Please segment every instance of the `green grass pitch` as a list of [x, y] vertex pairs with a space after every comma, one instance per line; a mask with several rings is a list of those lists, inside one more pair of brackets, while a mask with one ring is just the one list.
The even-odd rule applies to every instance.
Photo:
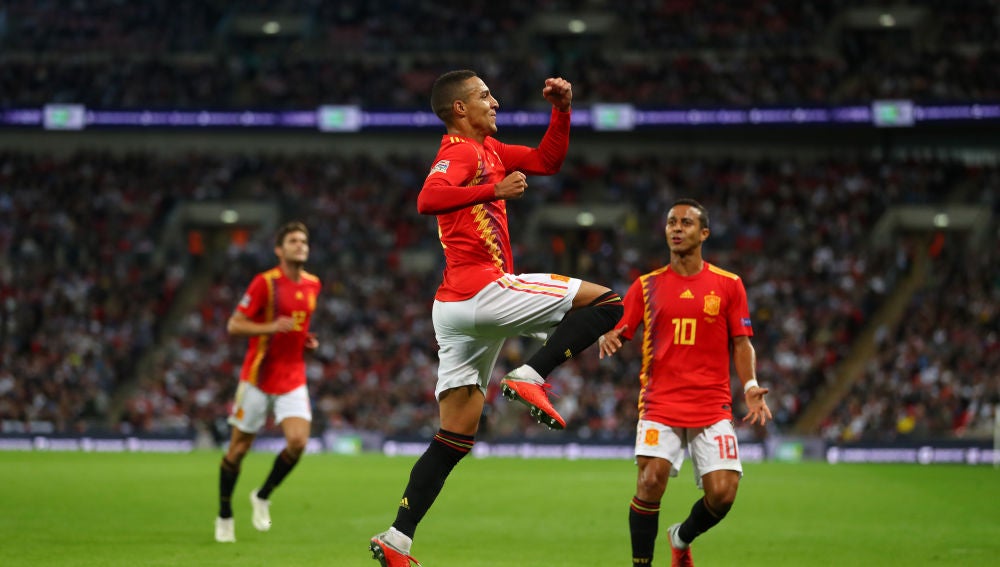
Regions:
[[[272, 497], [273, 530], [259, 534], [250, 525], [247, 493], [264, 479], [274, 456], [257, 451], [248, 456], [234, 497], [238, 543], [218, 544], [213, 541], [219, 452], [183, 454], [0, 452], [0, 566], [19, 566], [376, 566], [367, 549], [367, 538], [391, 524], [413, 457], [308, 455]], [[717, 566], [1000, 565], [1000, 472], [988, 466], [846, 465], [764, 463], [748, 465], [736, 504], [726, 521], [696, 541], [692, 551], [698, 567]], [[468, 459], [461, 463], [419, 529], [413, 553], [427, 567], [546, 566], [623, 566], [631, 563], [626, 509], [634, 490], [635, 470], [631, 461]], [[663, 536], [667, 525], [684, 517], [698, 494], [688, 467], [670, 485], [662, 507], [656, 565], [669, 566], [669, 548]]]

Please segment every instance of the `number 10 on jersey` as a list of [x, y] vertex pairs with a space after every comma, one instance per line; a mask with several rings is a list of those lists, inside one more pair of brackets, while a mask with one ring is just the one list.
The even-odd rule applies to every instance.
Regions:
[[674, 344], [687, 345], [694, 345], [696, 333], [697, 319], [691, 318], [675, 318], [671, 320], [674, 327]]

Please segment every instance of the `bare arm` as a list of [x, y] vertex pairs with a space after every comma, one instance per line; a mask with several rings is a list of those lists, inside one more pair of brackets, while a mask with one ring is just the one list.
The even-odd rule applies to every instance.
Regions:
[[769, 390], [753, 384], [748, 390], [745, 386], [752, 381], [756, 384], [756, 356], [754, 348], [748, 336], [740, 336], [733, 339], [734, 346], [733, 355], [736, 371], [744, 387], [746, 404], [748, 408], [748, 414], [744, 417], [743, 421], [749, 420], [751, 424], [765, 425], [768, 419], [772, 419], [772, 414], [766, 403], [765, 396]]

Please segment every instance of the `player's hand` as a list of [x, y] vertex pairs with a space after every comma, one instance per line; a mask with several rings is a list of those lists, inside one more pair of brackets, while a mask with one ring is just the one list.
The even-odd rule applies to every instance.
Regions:
[[296, 322], [294, 318], [287, 316], [279, 316], [273, 323], [273, 333], [281, 333], [293, 331], [296, 326]]
[[560, 111], [565, 112], [569, 111], [571, 107], [572, 97], [572, 86], [570, 82], [560, 77], [556, 78], [550, 78], [545, 80], [545, 86], [542, 91], [542, 96]]
[[527, 187], [526, 175], [519, 171], [515, 171], [507, 176], [501, 181], [495, 185], [495, 198], [505, 200], [519, 199], [524, 193]]
[[599, 358], [609, 357], [618, 351], [621, 347], [623, 343], [621, 339], [621, 335], [628, 330], [628, 325], [622, 327], [610, 330], [598, 339], [599, 349]]
[[744, 422], [749, 420], [750, 424], [766, 425], [767, 420], [772, 419], [772, 414], [766, 402], [765, 396], [769, 389], [756, 386], [749, 389], [745, 394], [745, 399], [748, 409], [748, 413], [743, 419]]
[[306, 337], [305, 350], [312, 351], [318, 348], [319, 344], [318, 338], [315, 333], [308, 333]]

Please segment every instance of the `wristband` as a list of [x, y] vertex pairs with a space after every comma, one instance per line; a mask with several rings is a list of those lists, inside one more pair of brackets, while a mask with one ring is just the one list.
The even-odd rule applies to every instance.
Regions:
[[744, 394], [745, 394], [751, 389], [756, 387], [760, 387], [756, 379], [753, 379], [744, 384]]

